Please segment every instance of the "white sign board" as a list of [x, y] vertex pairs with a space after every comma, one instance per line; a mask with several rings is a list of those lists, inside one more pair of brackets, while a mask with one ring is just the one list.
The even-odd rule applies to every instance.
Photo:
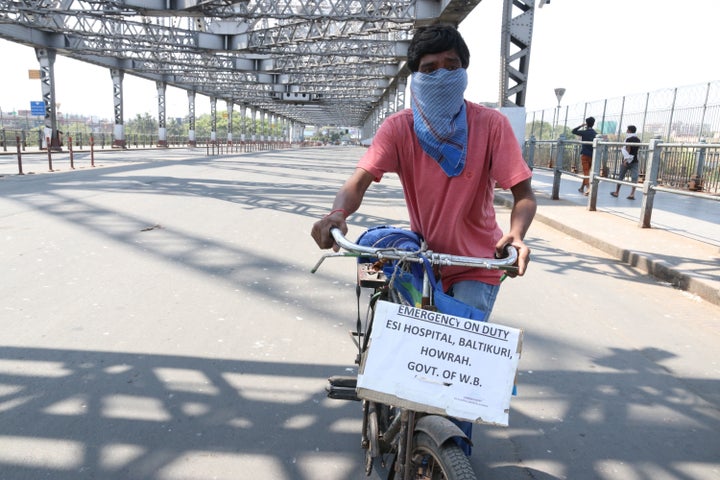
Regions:
[[522, 330], [496, 324], [478, 321], [379, 300], [376, 308], [369, 351], [361, 368], [357, 383], [358, 395], [367, 399], [433, 413], [440, 413], [472, 422], [508, 426], [509, 405], [521, 351]]

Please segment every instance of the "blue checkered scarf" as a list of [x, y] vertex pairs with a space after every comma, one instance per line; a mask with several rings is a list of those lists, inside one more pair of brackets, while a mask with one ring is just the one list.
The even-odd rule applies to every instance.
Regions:
[[467, 123], [464, 93], [467, 86], [467, 73], [465, 69], [460, 68], [453, 70], [439, 69], [429, 74], [414, 72], [411, 79], [411, 103], [414, 121], [414, 129], [422, 149], [438, 163], [446, 174], [451, 177], [459, 175], [464, 168], [467, 150]]

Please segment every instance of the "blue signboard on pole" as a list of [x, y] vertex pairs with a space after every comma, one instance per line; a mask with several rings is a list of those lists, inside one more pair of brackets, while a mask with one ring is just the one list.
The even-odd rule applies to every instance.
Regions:
[[32, 101], [30, 102], [31, 108], [31, 115], [36, 116], [45, 116], [45, 102], [43, 101]]

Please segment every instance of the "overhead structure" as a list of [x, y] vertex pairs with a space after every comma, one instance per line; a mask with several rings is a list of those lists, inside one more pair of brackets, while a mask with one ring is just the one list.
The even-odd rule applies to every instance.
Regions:
[[[501, 45], [500, 106], [505, 107], [524, 107], [527, 87], [531, 43], [535, 9], [534, 8], [535, 0], [504, 0], [501, 36]], [[540, 0], [541, 7], [550, 0]]]
[[[209, 97], [211, 102], [218, 99], [278, 118], [306, 125], [362, 126], [384, 117], [387, 108], [395, 108], [404, 92], [408, 73], [404, 62], [409, 41], [416, 26], [440, 22], [458, 24], [479, 4], [481, 0], [240, 0], [0, 0], [0, 37], [61, 55], [108, 68], [117, 80], [128, 74]], [[491, 0], [517, 3], [519, 0]], [[519, 77], [513, 70], [508, 75]]]

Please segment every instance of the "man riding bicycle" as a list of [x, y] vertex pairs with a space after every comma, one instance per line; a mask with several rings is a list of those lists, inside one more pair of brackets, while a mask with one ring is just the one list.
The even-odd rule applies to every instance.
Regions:
[[[337, 248], [330, 233], [330, 227], [339, 227], [343, 233], [347, 232], [346, 218], [360, 207], [365, 193], [373, 181], [379, 181], [386, 172], [397, 172], [402, 183], [410, 219], [410, 228], [425, 239], [430, 249], [464, 256], [491, 257], [509, 244], [518, 250], [518, 276], [525, 274], [531, 251], [522, 241], [536, 213], [536, 201], [531, 188], [531, 172], [524, 160], [517, 140], [507, 118], [498, 111], [464, 100], [470, 52], [460, 33], [450, 24], [419, 27], [409, 46], [407, 63], [411, 73], [411, 108], [395, 113], [384, 121], [354, 172], [337, 193], [330, 213], [314, 223], [311, 234], [320, 248]], [[499, 290], [501, 271], [445, 266], [441, 272], [444, 289], [457, 299], [490, 314]], [[511, 191], [514, 199], [509, 230], [505, 235], [497, 224], [493, 202], [495, 184]]]

